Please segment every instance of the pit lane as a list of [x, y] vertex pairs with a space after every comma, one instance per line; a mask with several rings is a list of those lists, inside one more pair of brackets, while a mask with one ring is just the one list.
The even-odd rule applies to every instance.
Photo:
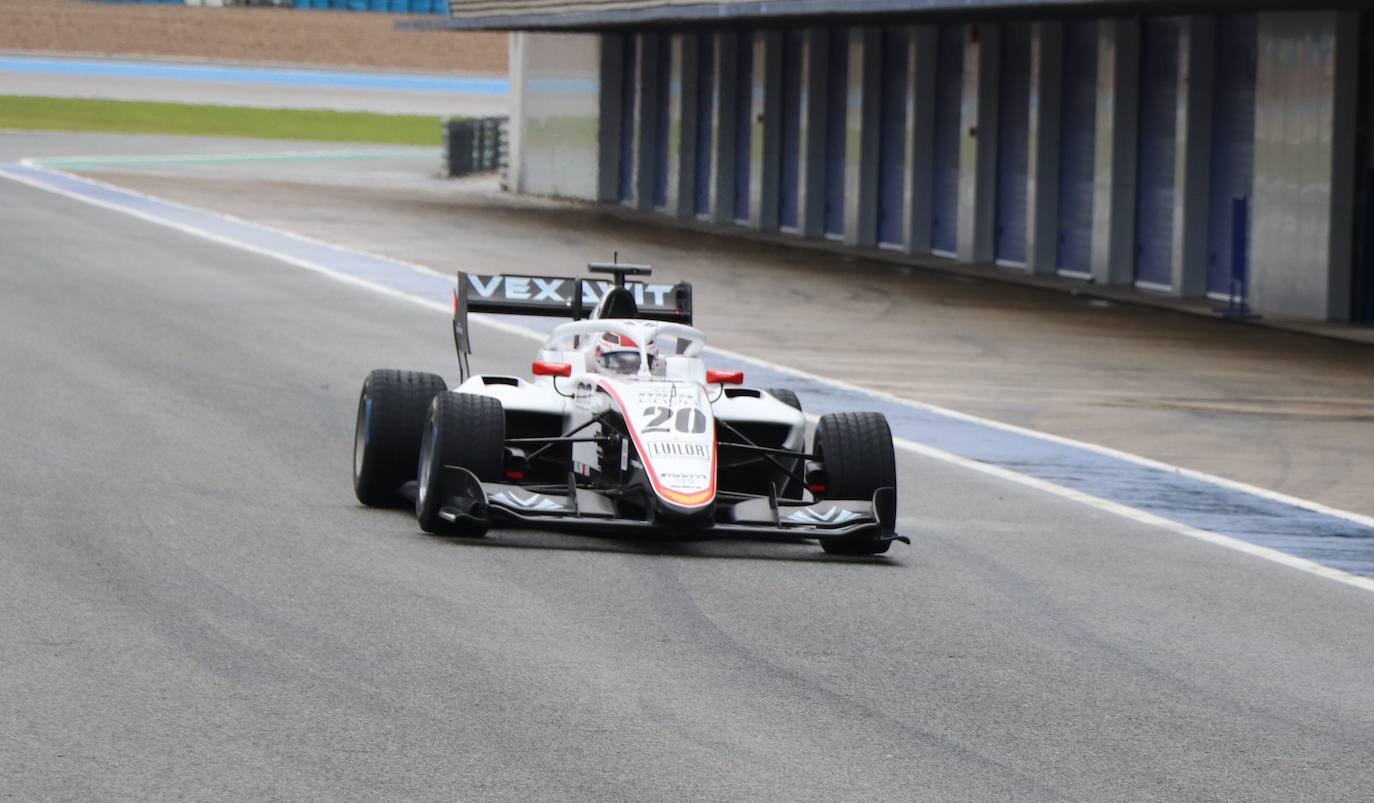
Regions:
[[[368, 369], [389, 364], [452, 374], [447, 313], [30, 187], [0, 183], [0, 338], [4, 440], [0, 636], [9, 647], [0, 696], [6, 715], [7, 789], [19, 797], [192, 797], [588, 799], [1194, 799], [1358, 799], [1372, 783], [1367, 736], [1374, 724], [1372, 595], [916, 454], [899, 453], [902, 528], [918, 541], [885, 561], [828, 561], [811, 544], [658, 544], [501, 531], [478, 543], [423, 537], [406, 515], [361, 509], [352, 498], [347, 469], [356, 387]], [[477, 332], [475, 368], [520, 372], [531, 343], [491, 327]]]

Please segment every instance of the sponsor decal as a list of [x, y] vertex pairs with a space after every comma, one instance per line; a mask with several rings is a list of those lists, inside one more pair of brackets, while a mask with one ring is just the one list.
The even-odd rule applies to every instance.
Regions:
[[650, 441], [648, 444], [650, 455], [655, 457], [664, 456], [681, 457], [704, 460], [710, 460], [710, 450], [707, 444], [700, 442], [662, 441]]
[[[707, 407], [702, 390], [694, 384], [673, 382], [675, 383], [656, 383], [652, 385], [642, 385], [630, 389], [639, 405], [674, 408], [694, 407], [699, 409]], [[646, 411], [645, 415], [651, 414]]]
[[686, 485], [698, 486], [706, 484], [709, 478], [706, 474], [700, 473], [665, 472], [659, 476], [663, 481], [679, 483]]
[[809, 508], [798, 510], [786, 517], [786, 521], [802, 524], [843, 524], [863, 516], [851, 511], [832, 506], [828, 511], [822, 513]]
[[[637, 306], [644, 307], [646, 303], [655, 307], [667, 307], [666, 297], [673, 289], [675, 285], [667, 284], [647, 284], [636, 282], [627, 282], [627, 287], [635, 297]], [[614, 285], [612, 281], [596, 280], [583, 280], [582, 285], [583, 304], [595, 305]]]
[[[508, 275], [481, 275], [467, 274], [470, 290], [476, 297], [490, 301], [528, 302], [571, 307], [579, 280], [551, 277]], [[627, 282], [627, 288], [633, 294], [638, 306], [660, 309], [673, 309], [670, 296], [676, 285], [663, 283]], [[582, 303], [587, 307], [595, 306], [615, 284], [610, 280], [580, 280]]]
[[524, 497], [516, 492], [501, 491], [491, 495], [490, 500], [506, 506], [539, 512], [564, 511], [564, 506], [545, 496], [538, 494], [532, 494], [528, 497]]
[[470, 285], [479, 296], [485, 299], [500, 299], [512, 301], [548, 301], [560, 304], [567, 302], [571, 297], [569, 292], [563, 290], [563, 285], [568, 281], [564, 279], [529, 276], [485, 276], [469, 275]]

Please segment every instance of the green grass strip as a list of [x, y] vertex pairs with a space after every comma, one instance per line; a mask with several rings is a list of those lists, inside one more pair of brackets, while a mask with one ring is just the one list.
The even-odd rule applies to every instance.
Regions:
[[0, 95], [0, 129], [88, 131], [195, 135], [275, 139], [429, 145], [441, 143], [441, 127], [439, 118], [419, 115], [397, 115], [319, 110], [265, 109], [246, 107], [129, 101], [12, 96]]

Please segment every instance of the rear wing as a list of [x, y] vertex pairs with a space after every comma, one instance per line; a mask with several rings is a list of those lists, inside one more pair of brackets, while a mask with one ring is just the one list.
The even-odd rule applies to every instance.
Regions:
[[461, 360], [471, 352], [467, 314], [477, 312], [570, 318], [576, 320], [590, 317], [602, 299], [611, 289], [622, 286], [634, 297], [638, 318], [688, 324], [692, 323], [692, 291], [689, 283], [657, 283], [645, 281], [625, 281], [624, 274], [636, 275], [642, 266], [616, 265], [618, 275], [613, 279], [554, 277], [517, 274], [482, 275], [458, 272], [454, 298], [454, 316], [453, 321], [455, 344]]

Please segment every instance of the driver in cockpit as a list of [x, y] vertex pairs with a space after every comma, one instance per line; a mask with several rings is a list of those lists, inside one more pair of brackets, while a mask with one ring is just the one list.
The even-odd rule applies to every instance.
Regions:
[[[627, 336], [613, 332], [605, 332], [599, 338], [593, 352], [593, 370], [599, 373], [611, 375], [634, 375], [639, 372], [641, 365], [641, 355], [638, 344]], [[651, 373], [657, 368], [658, 356], [656, 344], [650, 341], [646, 349]]]

